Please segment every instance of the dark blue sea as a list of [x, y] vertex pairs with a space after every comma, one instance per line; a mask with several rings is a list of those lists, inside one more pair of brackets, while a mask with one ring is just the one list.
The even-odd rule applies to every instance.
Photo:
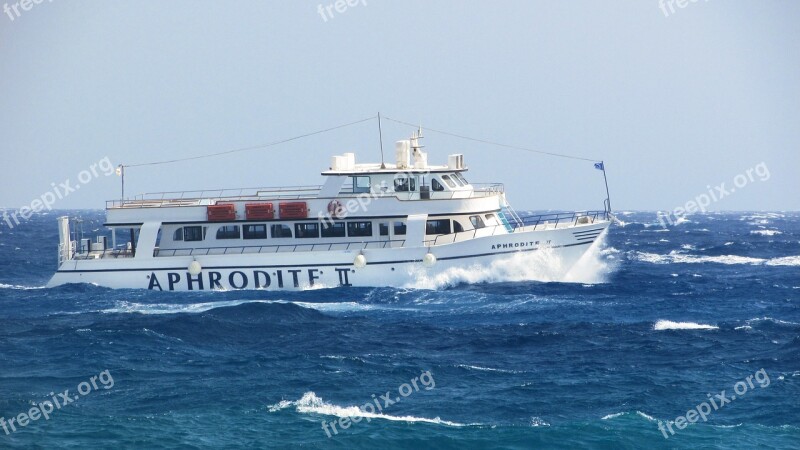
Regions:
[[[583, 448], [800, 448], [800, 213], [723, 213], [692, 216], [664, 230], [653, 213], [625, 212], [570, 282], [518, 281], [534, 271], [524, 267], [495, 274], [465, 271], [437, 288], [343, 288], [288, 292], [243, 291], [178, 293], [107, 289], [90, 285], [42, 288], [56, 268], [57, 212], [36, 216], [12, 229], [0, 223], [0, 437], [0, 448], [340, 448], [344, 449]], [[85, 216], [84, 232], [101, 227], [102, 211], [68, 211]]]

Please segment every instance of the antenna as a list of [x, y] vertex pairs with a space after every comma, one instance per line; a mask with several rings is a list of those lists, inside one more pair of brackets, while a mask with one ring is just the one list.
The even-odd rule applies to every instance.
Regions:
[[379, 111], [378, 114], [379, 136], [380, 143], [381, 157], [381, 169], [386, 169], [386, 167], [384, 161], [384, 154], [382, 140], [382, 136], [381, 117]]
[[121, 163], [116, 169], [116, 174], [121, 177], [121, 204], [123, 204], [125, 199], [124, 192], [124, 178], [125, 166]]

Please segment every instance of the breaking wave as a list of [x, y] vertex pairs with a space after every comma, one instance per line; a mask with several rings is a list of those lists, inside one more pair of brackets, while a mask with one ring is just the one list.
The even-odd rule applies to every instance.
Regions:
[[667, 320], [659, 320], [654, 324], [653, 328], [655, 331], [674, 330], [706, 330], [719, 329], [719, 327], [712, 325], [704, 324], [700, 324], [692, 322], [675, 322]]
[[[411, 423], [424, 423], [448, 426], [453, 427], [476, 426], [481, 424], [465, 424], [444, 420], [438, 417], [432, 418], [428, 418], [412, 416], [397, 416], [376, 412], [365, 411], [360, 406], [339, 406], [324, 401], [313, 392], [309, 391], [304, 394], [299, 400], [293, 401], [282, 400], [278, 403], [268, 406], [268, 411], [272, 413], [288, 408], [294, 407], [297, 412], [303, 414], [317, 414], [346, 418], [360, 417], [369, 421], [376, 419], [391, 421], [401, 421]], [[366, 404], [373, 405], [371, 401]]]
[[714, 263], [730, 265], [743, 264], [777, 266], [800, 266], [800, 256], [791, 256], [767, 259], [761, 258], [732, 255], [706, 256], [687, 254], [683, 254], [676, 251], [673, 251], [666, 255], [644, 252], [632, 252], [632, 258], [639, 261], [657, 264], [681, 263], [688, 264]]

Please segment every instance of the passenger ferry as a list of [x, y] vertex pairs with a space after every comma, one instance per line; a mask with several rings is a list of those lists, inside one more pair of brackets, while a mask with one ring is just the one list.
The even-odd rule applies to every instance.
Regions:
[[610, 204], [601, 211], [587, 211], [520, 217], [509, 205], [502, 184], [477, 184], [467, 181], [463, 154], [450, 154], [445, 165], [428, 165], [428, 156], [420, 144], [421, 133], [415, 132], [411, 138], [396, 143], [394, 164], [357, 164], [353, 152], [333, 157], [329, 168], [321, 173], [326, 182], [320, 186], [242, 189], [207, 192], [177, 192], [139, 195], [133, 198], [106, 202], [106, 225], [111, 231], [93, 241], [71, 231], [69, 217], [59, 217], [58, 269], [47, 286], [71, 283], [89, 283], [112, 288], [138, 288], [161, 291], [254, 289], [283, 290], [346, 286], [413, 286], [419, 277], [430, 277], [460, 268], [491, 268], [494, 263], [523, 253], [550, 251], [564, 269], [572, 267], [610, 225]]

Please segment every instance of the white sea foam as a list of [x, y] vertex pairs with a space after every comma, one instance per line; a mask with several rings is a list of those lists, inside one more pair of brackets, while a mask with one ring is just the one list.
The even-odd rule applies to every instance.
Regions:
[[471, 365], [460, 364], [456, 366], [458, 367], [470, 370], [482, 371], [493, 372], [505, 373], [516, 374], [523, 373], [523, 371], [504, 369], [477, 366]]
[[309, 309], [313, 309], [325, 312], [337, 312], [360, 311], [375, 309], [379, 308], [374, 305], [361, 304], [356, 302], [296, 302], [298, 301], [290, 302], [280, 300], [275, 303], [290, 303]]
[[531, 420], [531, 424], [530, 422], [531, 427], [549, 427], [550, 425], [549, 423], [539, 417], [532, 417]]
[[293, 304], [304, 308], [311, 309], [336, 312], [365, 310], [375, 308], [370, 305], [362, 305], [355, 302], [331, 302], [325, 303], [303, 302], [294, 302], [283, 300], [243, 300], [237, 300], [183, 304], [156, 303], [150, 304], [122, 301], [116, 302], [115, 307], [99, 311], [103, 313], [124, 313], [157, 314], [201, 313], [215, 309], [256, 303], [267, 304]]
[[268, 407], [269, 412], [275, 412], [292, 407], [299, 413], [304, 414], [313, 414], [352, 418], [353, 417], [361, 417], [368, 420], [377, 419], [392, 421], [399, 421], [413, 423], [425, 423], [455, 427], [460, 427], [481, 424], [465, 424], [444, 420], [438, 417], [434, 418], [429, 418], [410, 416], [396, 416], [387, 414], [364, 411], [358, 406], [339, 406], [324, 401], [313, 392], [309, 391], [304, 394], [299, 400], [293, 401], [283, 400]]
[[115, 307], [99, 311], [105, 313], [128, 313], [153, 314], [200, 313], [219, 308], [236, 306], [251, 303], [275, 303], [275, 301], [257, 300], [229, 300], [231, 301], [209, 302], [186, 304], [171, 304], [163, 303], [147, 304], [123, 301], [116, 302]]
[[773, 258], [764, 263], [769, 266], [800, 266], [800, 256], [786, 256], [788, 257]]
[[46, 287], [44, 286], [33, 286], [13, 285], [0, 283], [0, 289], [5, 289], [26, 290], [39, 289], [43, 289]]
[[[630, 415], [633, 413], [625, 412], [615, 413], [609, 414], [601, 418], [601, 420], [612, 420], [616, 418]], [[643, 412], [637, 410], [635, 413], [636, 416], [641, 417], [649, 421], [654, 422], [658, 420]]]
[[761, 318], [756, 318], [745, 321], [746, 324], [751, 325], [755, 323], [762, 322], [769, 322], [781, 325], [786, 325], [795, 326], [800, 325], [800, 323], [798, 323], [787, 321], [776, 319], [769, 317], [763, 317]]
[[634, 252], [630, 254], [634, 260], [656, 264], [682, 263], [689, 264], [714, 263], [729, 265], [738, 265], [742, 264], [776, 266], [796, 266], [800, 265], [800, 256], [790, 256], [769, 259], [732, 255], [704, 256], [680, 253], [677, 251], [673, 251], [666, 255], [644, 252]]
[[653, 328], [655, 331], [674, 330], [705, 330], [718, 329], [719, 327], [712, 325], [693, 323], [695, 322], [675, 322], [667, 320], [659, 320], [654, 324]]
[[761, 229], [759, 230], [752, 230], [751, 229], [750, 234], [766, 236], [772, 236], [784, 234], [782, 232], [778, 230], [765, 229]]
[[545, 249], [529, 252], [518, 252], [504, 258], [493, 261], [489, 266], [475, 265], [451, 268], [432, 275], [423, 267], [414, 267], [410, 271], [413, 281], [403, 287], [419, 289], [435, 289], [465, 283], [471, 284], [483, 282], [525, 281], [562, 282], [589, 284], [604, 283], [611, 272], [616, 268], [618, 261], [616, 254], [620, 251], [606, 246], [605, 241], [606, 232], [602, 234], [596, 243], [592, 245], [572, 267], [565, 267], [564, 261], [559, 256], [556, 249]]

